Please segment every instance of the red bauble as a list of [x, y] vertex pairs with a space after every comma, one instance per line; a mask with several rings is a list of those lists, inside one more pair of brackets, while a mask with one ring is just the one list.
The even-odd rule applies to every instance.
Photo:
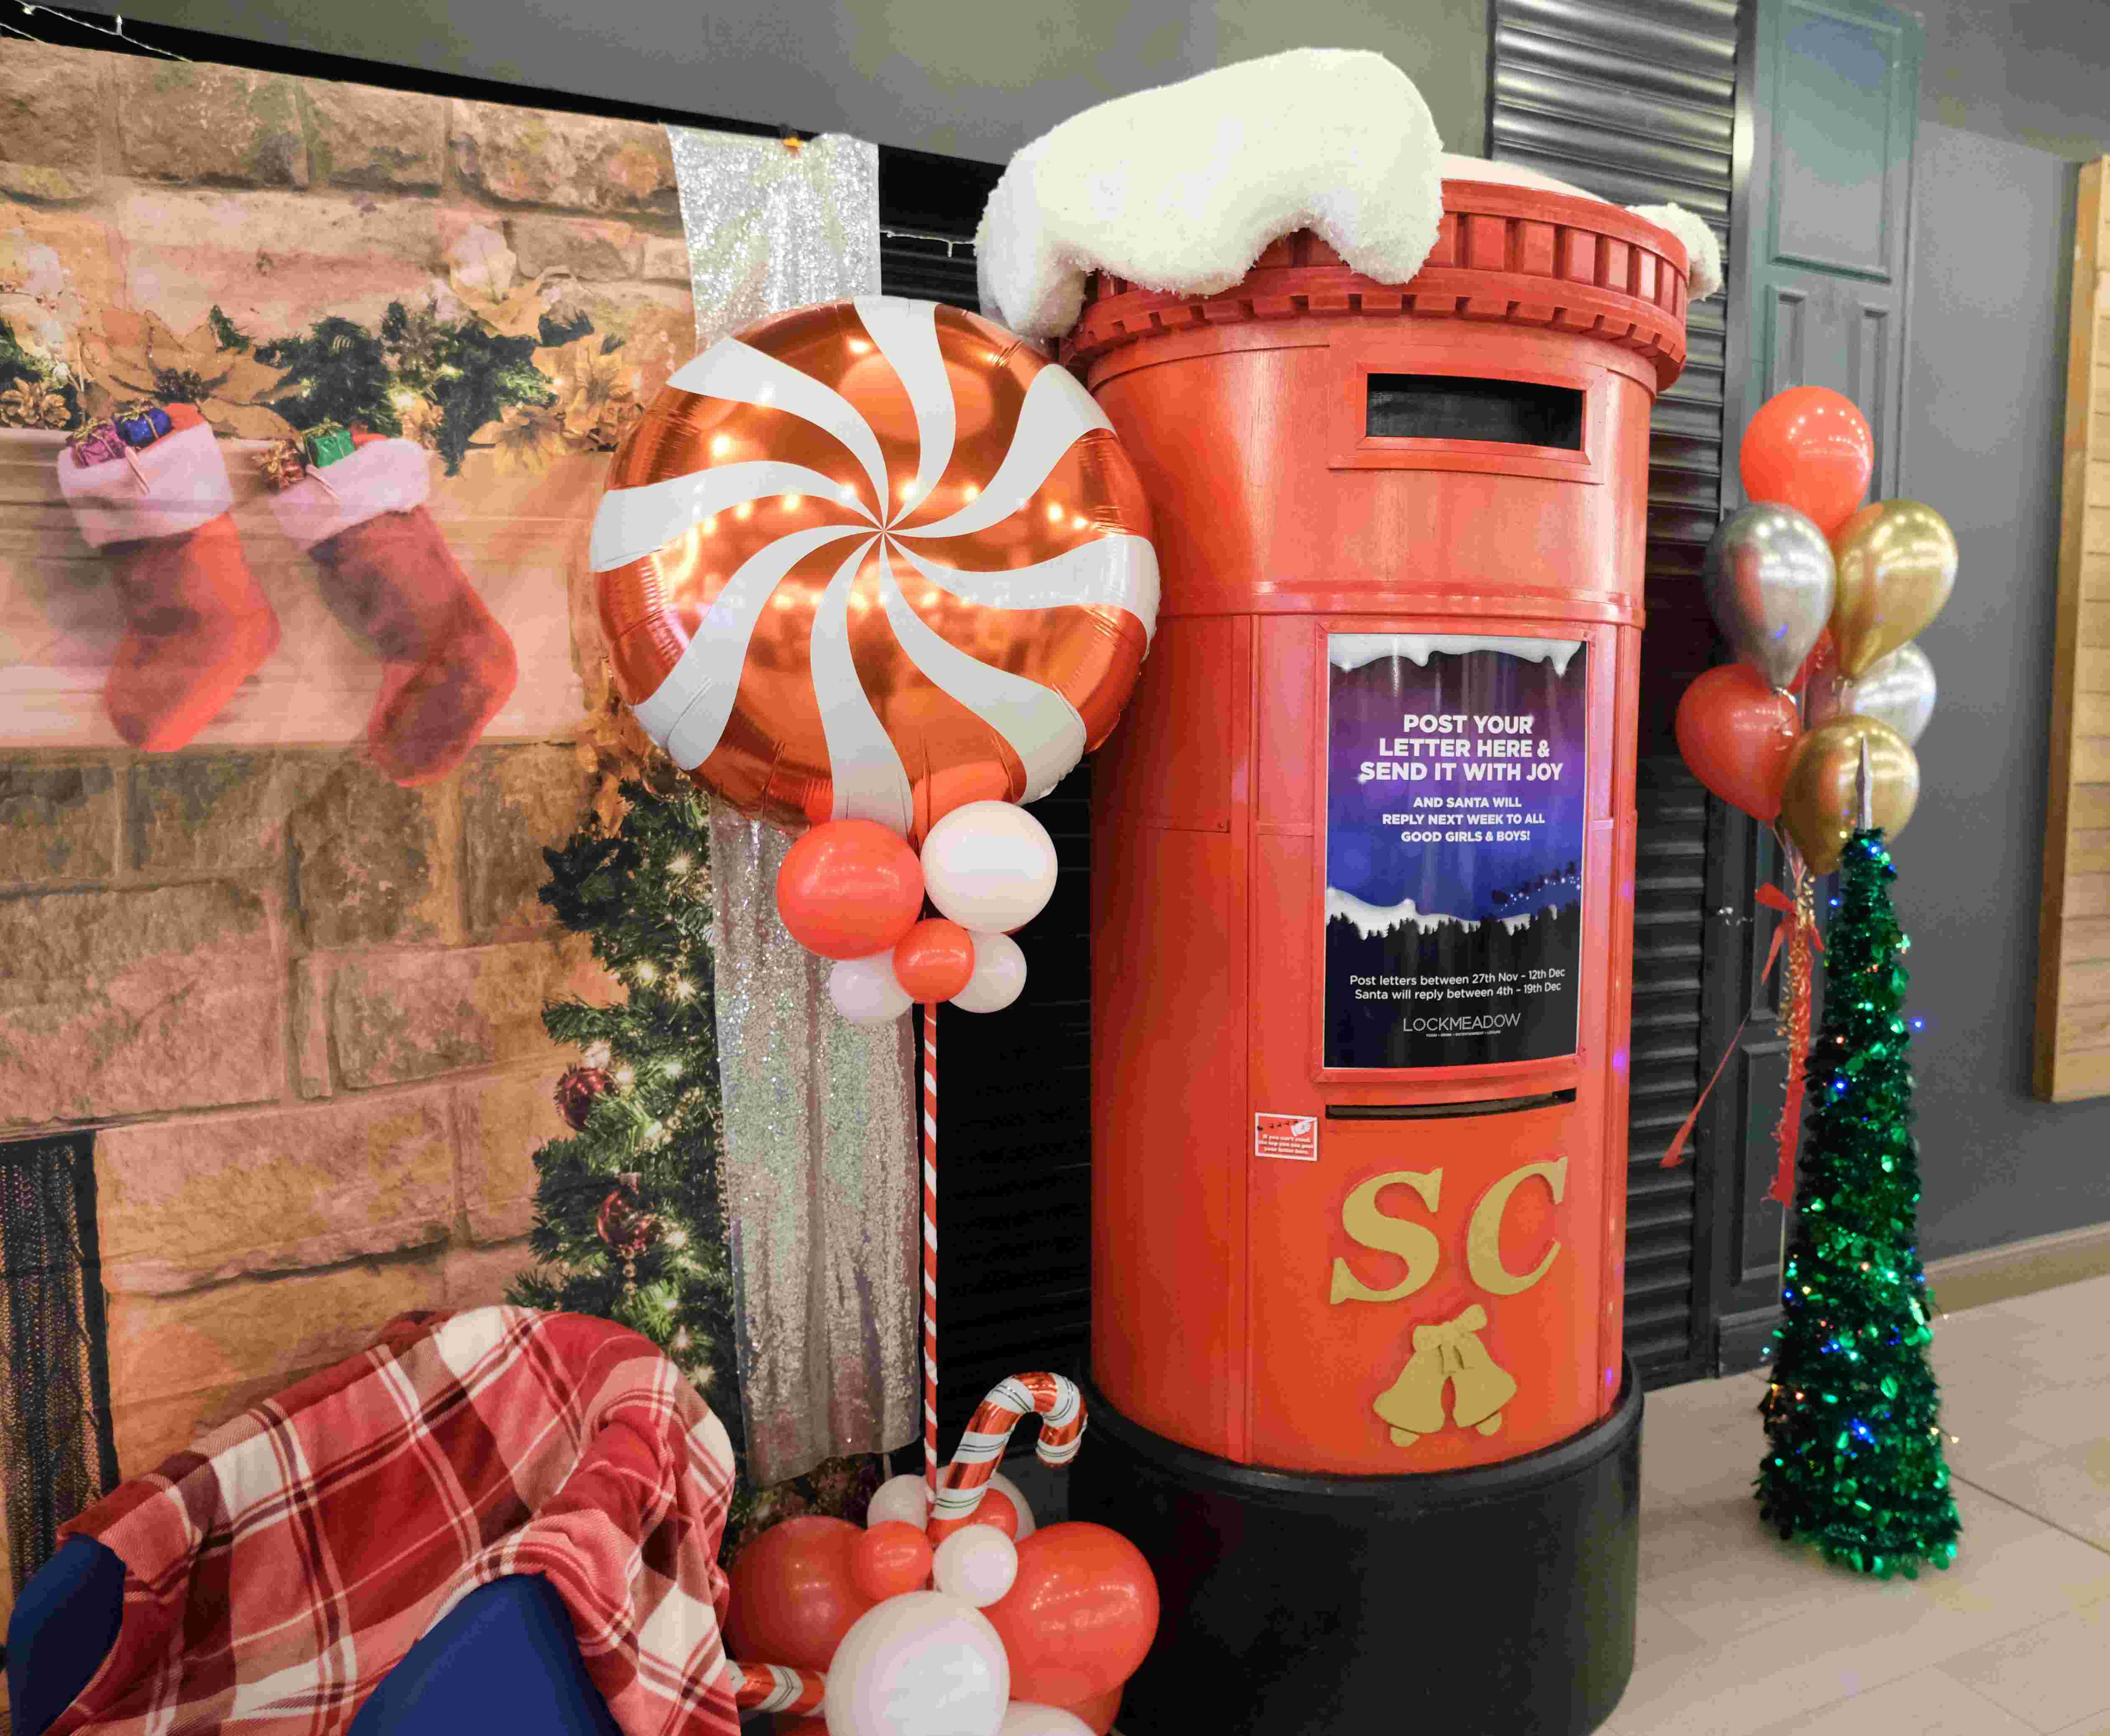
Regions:
[[799, 943], [817, 954], [838, 961], [870, 956], [893, 947], [915, 921], [923, 901], [922, 868], [906, 839], [872, 821], [844, 820], [817, 825], [791, 843], [779, 868], [775, 886], [778, 912], [786, 929]]
[[934, 1551], [923, 1530], [905, 1521], [890, 1521], [870, 1527], [856, 1540], [852, 1551], [852, 1572], [858, 1592], [875, 1603], [921, 1589], [930, 1579]]
[[1156, 1634], [1159, 1611], [1158, 1593], [1151, 1569], [1136, 1547], [1109, 1528], [1086, 1522], [1066, 1521], [1039, 1529], [1017, 1545], [1018, 1573], [1011, 1592], [985, 1612], [1001, 1636], [1011, 1666], [1012, 1698], [1054, 1707], [1071, 1707], [1120, 1688], [1140, 1665]]
[[966, 988], [974, 970], [975, 948], [972, 935], [962, 925], [941, 918], [930, 918], [916, 923], [894, 947], [893, 961], [895, 977], [901, 988], [915, 1001], [932, 1004], [950, 999]]
[[727, 1635], [730, 1652], [736, 1657], [825, 1671], [845, 1632], [875, 1602], [858, 1591], [853, 1576], [853, 1552], [863, 1531], [845, 1521], [817, 1515], [788, 1519], [763, 1532], [742, 1549], [731, 1570]]
[[567, 1123], [576, 1132], [584, 1131], [594, 1103], [613, 1088], [613, 1082], [606, 1069], [577, 1064], [565, 1069], [554, 1089], [555, 1100]]
[[657, 1215], [640, 1210], [634, 1194], [627, 1187], [619, 1187], [607, 1196], [598, 1211], [595, 1222], [596, 1232], [614, 1253], [627, 1259], [634, 1259], [650, 1250], [659, 1239], [663, 1229]]

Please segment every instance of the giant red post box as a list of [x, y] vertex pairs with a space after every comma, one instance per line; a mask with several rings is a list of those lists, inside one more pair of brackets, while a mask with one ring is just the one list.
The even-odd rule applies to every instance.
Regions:
[[1431, 1727], [1450, 1735], [1587, 1731], [1610, 1713], [1632, 1667], [1640, 1396], [1620, 1353], [1637, 696], [1651, 404], [1683, 365], [1687, 260], [1667, 231], [1587, 197], [1493, 180], [1447, 182], [1440, 240], [1410, 283], [1370, 281], [1308, 233], [1276, 242], [1239, 285], [1214, 297], [1163, 296], [1101, 276], [1065, 348], [1134, 456], [1152, 500], [1165, 590], [1155, 644], [1125, 720], [1095, 763], [1093, 799], [1093, 1430], [1072, 1504], [1137, 1538], [1165, 1594], [1163, 1633], [1121, 1717], [1130, 1733], [1320, 1733]]

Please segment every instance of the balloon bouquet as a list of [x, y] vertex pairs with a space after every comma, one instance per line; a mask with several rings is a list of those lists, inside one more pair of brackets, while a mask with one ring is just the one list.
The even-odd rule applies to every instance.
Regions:
[[794, 1518], [763, 1534], [735, 1563], [728, 1633], [736, 1651], [772, 1662], [734, 1667], [740, 1705], [797, 1716], [790, 1729], [848, 1736], [1048, 1736], [1105, 1730], [1156, 1632], [1157, 1590], [1141, 1554], [1114, 1532], [1086, 1523], [1037, 1526], [1022, 1495], [994, 1469], [1014, 1424], [1037, 1413], [1044, 1462], [1067, 1463], [1086, 1420], [1078, 1389], [1053, 1374], [1007, 1379], [978, 1408], [940, 1485], [935, 1398], [937, 1003], [990, 1014], [1019, 997], [1027, 961], [1013, 934], [1045, 906], [1057, 881], [1053, 842], [1021, 803], [1046, 793], [1113, 727], [1155, 627], [1158, 576], [1142, 486], [1101, 410], [1075, 379], [1002, 328], [947, 307], [876, 296], [787, 312], [719, 341], [679, 369], [615, 455], [591, 547], [614, 680], [647, 734], [720, 800], [795, 834], [776, 882], [779, 915], [796, 940], [833, 963], [827, 990], [840, 1015], [859, 1024], [893, 1020], [923, 1003], [925, 1475], [896, 1477], [877, 1492], [866, 1530], [831, 1518]]
[[[1904, 498], [1863, 504], [1873, 468], [1869, 426], [1850, 399], [1823, 387], [1796, 387], [1776, 394], [1754, 416], [1741, 445], [1740, 472], [1750, 503], [1723, 521], [1707, 549], [1702, 573], [1710, 611], [1739, 660], [1705, 671], [1687, 687], [1675, 716], [1676, 738], [1684, 761], [1710, 792], [1782, 833], [1791, 892], [1762, 888], [1760, 899], [1790, 917], [1774, 940], [1773, 957], [1788, 943], [1782, 1024], [1791, 1047], [1788, 1097], [1779, 1128], [1780, 1168], [1770, 1196], [1789, 1203], [1809, 1032], [1811, 952], [1815, 943], [1813, 876], [1832, 872], [1857, 824], [1864, 784], [1872, 822], [1894, 838], [1912, 816], [1920, 784], [1913, 745], [1932, 714], [1936, 693], [1933, 666], [1913, 640], [1938, 615], [1954, 585], [1958, 555], [1951, 529], [1932, 507]], [[1689, 1118], [1664, 1161], [1675, 1164], [1694, 1121]]]

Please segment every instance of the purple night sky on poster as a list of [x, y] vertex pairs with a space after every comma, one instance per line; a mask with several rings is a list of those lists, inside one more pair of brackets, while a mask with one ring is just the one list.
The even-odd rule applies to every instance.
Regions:
[[1330, 638], [1326, 915], [1326, 1065], [1337, 1067], [1453, 1065], [1543, 1058], [1573, 1051], [1586, 790], [1587, 648], [1574, 641], [1406, 635], [1335, 635]]

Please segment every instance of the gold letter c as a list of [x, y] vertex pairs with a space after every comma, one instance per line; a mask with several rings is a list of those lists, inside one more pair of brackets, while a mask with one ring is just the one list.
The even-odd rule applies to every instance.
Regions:
[[1562, 1247], [1558, 1240], [1552, 1241], [1537, 1265], [1525, 1275], [1511, 1274], [1502, 1264], [1500, 1245], [1502, 1220], [1513, 1193], [1524, 1181], [1535, 1176], [1546, 1180], [1555, 1203], [1563, 1200], [1567, 1158], [1533, 1164], [1517, 1169], [1493, 1184], [1476, 1205], [1469, 1223], [1467, 1242], [1468, 1267], [1472, 1281], [1483, 1290], [1495, 1295], [1515, 1295], [1530, 1288], [1543, 1278]]

